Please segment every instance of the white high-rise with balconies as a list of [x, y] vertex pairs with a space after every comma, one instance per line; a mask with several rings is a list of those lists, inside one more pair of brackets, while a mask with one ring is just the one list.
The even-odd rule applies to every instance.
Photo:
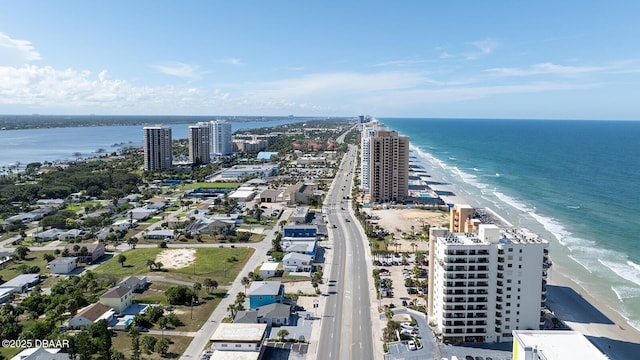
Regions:
[[210, 150], [213, 155], [222, 156], [231, 154], [233, 152], [232, 147], [232, 128], [231, 123], [223, 120], [214, 120], [208, 123], [210, 131], [209, 132], [210, 136], [211, 144]]
[[379, 130], [389, 130], [385, 126], [376, 121], [373, 121], [368, 123], [362, 123], [361, 140], [361, 147], [360, 145], [361, 153], [361, 160], [360, 165], [361, 169], [360, 174], [360, 188], [365, 194], [369, 194], [370, 180], [370, 174], [371, 152], [370, 147], [371, 137], [375, 136]]
[[171, 128], [159, 126], [155, 126], [151, 127], [143, 127], [143, 134], [144, 166], [144, 170], [149, 171], [162, 171], [170, 169], [172, 165], [172, 133]]
[[504, 230], [493, 224], [480, 224], [477, 233], [450, 233], [447, 228], [434, 227], [430, 229], [428, 313], [429, 321], [435, 325], [435, 331], [444, 343], [479, 342], [504, 342], [513, 340], [512, 331], [523, 329], [539, 329], [544, 323], [542, 313], [546, 300], [546, 272], [549, 265], [548, 254], [548, 242], [525, 230], [508, 229]]

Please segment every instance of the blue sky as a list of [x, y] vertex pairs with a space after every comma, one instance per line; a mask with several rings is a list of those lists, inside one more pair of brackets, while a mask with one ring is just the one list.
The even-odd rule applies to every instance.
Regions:
[[640, 119], [640, 3], [636, 1], [314, 1], [62, 1], [7, 0], [0, 2], [0, 114], [111, 114], [352, 116], [362, 114], [385, 117], [555, 118], [564, 119]]

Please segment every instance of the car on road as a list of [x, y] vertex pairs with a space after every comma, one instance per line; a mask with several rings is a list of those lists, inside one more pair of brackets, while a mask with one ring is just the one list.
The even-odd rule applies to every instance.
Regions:
[[413, 351], [418, 349], [417, 348], [417, 347], [414, 341], [413, 340], [409, 340], [408, 342], [408, 346], [409, 350]]
[[350, 222], [350, 219], [346, 218], [345, 217], [346, 222]]
[[402, 300], [402, 306], [406, 307], [408, 304], [406, 300]]

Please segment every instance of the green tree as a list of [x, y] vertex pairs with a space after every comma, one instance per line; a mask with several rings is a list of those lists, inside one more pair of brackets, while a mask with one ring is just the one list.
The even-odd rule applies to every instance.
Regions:
[[121, 267], [124, 267], [124, 263], [125, 263], [127, 259], [125, 255], [121, 254], [119, 256], [118, 254], [117, 260], [121, 265]]
[[150, 270], [151, 272], [152, 270], [155, 265], [155, 261], [151, 259], [147, 259], [145, 262], [145, 266], [148, 266]]
[[142, 350], [147, 354], [150, 354], [154, 349], [157, 340], [154, 336], [146, 335], [141, 338], [140, 342]]
[[130, 331], [131, 341], [131, 360], [140, 360], [140, 348], [139, 331], [134, 327], [132, 327]]
[[195, 295], [194, 290], [187, 286], [183, 285], [179, 285], [177, 286], [168, 288], [165, 292], [166, 297], [168, 302], [173, 305], [177, 305], [190, 304], [191, 300]]
[[156, 352], [164, 356], [168, 350], [169, 346], [169, 340], [165, 338], [166, 339], [161, 339], [157, 341], [154, 347], [155, 352]]
[[25, 260], [26, 257], [30, 250], [28, 247], [22, 246], [17, 246], [14, 251], [14, 255], [16, 256], [18, 260]]
[[281, 341], [284, 341], [284, 338], [288, 336], [289, 334], [289, 333], [286, 329], [282, 329], [277, 332], [277, 336], [279, 337]]

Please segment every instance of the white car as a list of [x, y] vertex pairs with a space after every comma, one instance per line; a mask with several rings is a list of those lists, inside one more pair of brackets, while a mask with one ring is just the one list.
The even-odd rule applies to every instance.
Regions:
[[413, 340], [409, 340], [408, 342], [408, 346], [409, 350], [413, 351], [418, 349], [417, 348], [417, 347], [414, 341]]
[[412, 323], [407, 322], [403, 322], [399, 325], [404, 329], [406, 329], [411, 331], [415, 329], [414, 328], [411, 324]]

